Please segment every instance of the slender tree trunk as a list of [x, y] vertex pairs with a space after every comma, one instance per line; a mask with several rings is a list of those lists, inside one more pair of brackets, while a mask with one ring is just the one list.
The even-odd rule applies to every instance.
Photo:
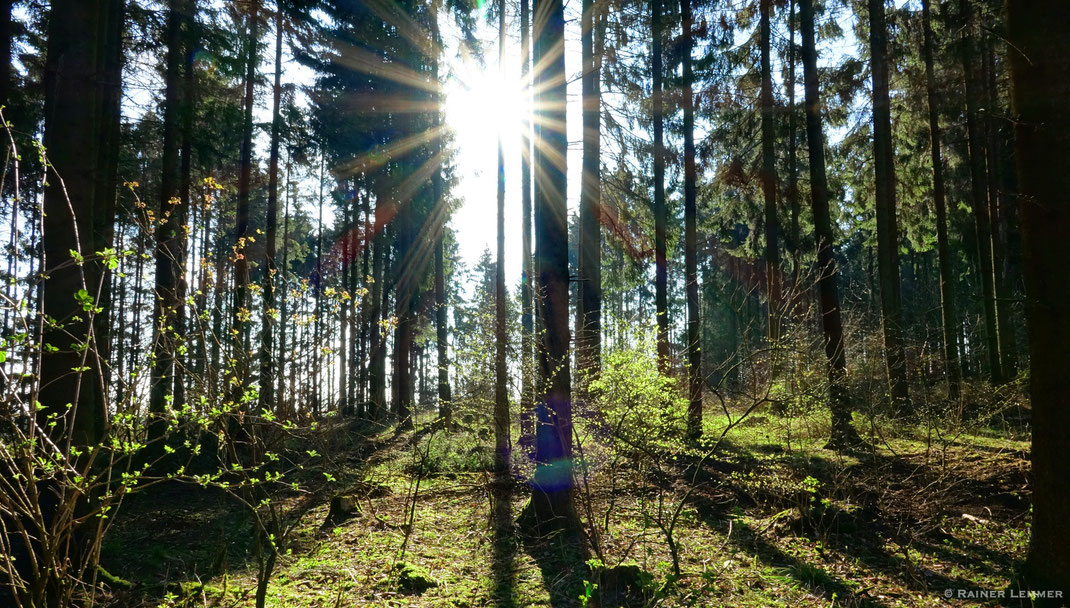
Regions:
[[365, 293], [361, 303], [360, 354], [359, 359], [360, 363], [358, 388], [359, 392], [360, 414], [364, 417], [370, 417], [368, 402], [368, 370], [369, 350], [368, 346], [371, 304], [371, 292], [368, 288], [368, 280], [370, 269], [371, 250], [374, 239], [374, 226], [370, 204], [370, 186], [366, 183], [363, 204], [363, 225], [361, 237], [362, 241], [362, 284], [365, 288]]
[[228, 240], [224, 238], [224, 214], [220, 201], [215, 227], [214, 259], [215, 263], [213, 284], [212, 327], [211, 356], [211, 363], [209, 373], [210, 398], [217, 399], [221, 396], [220, 381], [224, 372], [231, 374], [231, 370], [224, 370], [222, 363], [224, 352], [224, 343], [229, 343], [233, 340], [227, 340], [223, 332], [224, 321], [225, 289], [228, 268], [225, 246]]
[[600, 114], [601, 104], [600, 81], [601, 59], [596, 53], [595, 45], [598, 28], [600, 5], [596, 0], [583, 0], [581, 44], [583, 149], [579, 215], [579, 243], [578, 262], [580, 327], [577, 336], [577, 376], [581, 395], [585, 394], [587, 384], [599, 374], [601, 355], [601, 311], [602, 303], [601, 274], [601, 237], [600, 224], [601, 202], [600, 149]]
[[1000, 356], [996, 297], [995, 293], [991, 227], [986, 188], [985, 155], [983, 129], [979, 115], [981, 92], [976, 60], [975, 39], [972, 33], [973, 25], [972, 7], [969, 0], [960, 0], [960, 11], [962, 22], [961, 58], [963, 64], [967, 120], [968, 154], [971, 178], [971, 203], [976, 231], [978, 255], [978, 271], [980, 275], [982, 291], [981, 295], [985, 314], [986, 342], [991, 383], [1000, 384], [1004, 379]]
[[953, 289], [953, 280], [948, 232], [942, 157], [942, 139], [939, 121], [939, 108], [933, 62], [933, 49], [934, 43], [931, 23], [930, 0], [922, 0], [924, 28], [924, 52], [929, 121], [931, 160], [933, 171], [933, 199], [936, 215], [937, 241], [940, 276], [940, 291], [945, 370], [950, 399], [958, 399], [960, 389], [959, 343], [957, 326], [958, 320]]
[[797, 136], [797, 113], [795, 93], [796, 81], [796, 55], [795, 34], [796, 0], [790, 0], [789, 21], [788, 61], [789, 69], [786, 87], [788, 95], [788, 131], [789, 135], [788, 150], [788, 186], [787, 193], [791, 215], [791, 240], [790, 244], [793, 261], [793, 281], [798, 282], [801, 272], [801, 257], [802, 253], [800, 227], [800, 218], [801, 206], [798, 185]]
[[[392, 226], [386, 226], [384, 230], [383, 255], [383, 268], [382, 273], [384, 282], [380, 310], [380, 318], [376, 321], [386, 325], [390, 319], [390, 305], [392, 300], [391, 293], [395, 288], [397, 280], [396, 275], [398, 262], [396, 242], [397, 241], [396, 228]], [[388, 334], [385, 330], [382, 334], [382, 347], [378, 364], [383, 383], [381, 390], [384, 413], [388, 413], [396, 418], [397, 409], [389, 409], [391, 403], [398, 403], [394, 397], [398, 385], [393, 380], [390, 384], [391, 400], [387, 400], [386, 393], [387, 382], [386, 363], [389, 354], [394, 363], [397, 359], [397, 348], [396, 333], [393, 347], [390, 347]], [[391, 243], [395, 244], [392, 248]]]
[[178, 305], [175, 312], [175, 330], [178, 337], [174, 358], [174, 402], [180, 406], [186, 405], [186, 373], [187, 363], [183, 361], [190, 332], [188, 325], [186, 300], [189, 289], [188, 280], [191, 225], [189, 218], [192, 211], [192, 156], [193, 122], [195, 107], [195, 74], [194, 55], [197, 39], [195, 16], [197, 5], [196, 0], [185, 0], [182, 10], [184, 33], [182, 55], [184, 65], [181, 95], [181, 132], [179, 182], [180, 211], [177, 250], [178, 279], [176, 287]]
[[287, 398], [287, 388], [293, 392], [293, 382], [287, 385], [285, 380], [287, 365], [292, 366], [287, 348], [288, 327], [291, 325], [289, 307], [289, 234], [290, 212], [290, 194], [289, 189], [291, 160], [288, 154], [286, 188], [285, 193], [282, 255], [281, 270], [281, 293], [279, 335], [279, 347], [278, 382], [277, 398], [285, 420], [294, 413], [289, 405], [284, 405], [293, 402]]
[[811, 205], [814, 220], [817, 251], [819, 301], [825, 351], [828, 362], [828, 379], [832, 427], [829, 447], [840, 449], [857, 444], [860, 440], [851, 422], [852, 412], [846, 386], [846, 358], [837, 281], [837, 270], [833, 249], [834, 239], [828, 201], [829, 197], [825, 163], [825, 146], [819, 93], [813, 0], [799, 0], [800, 9], [807, 137], [812, 200]]
[[[180, 273], [178, 248], [182, 202], [179, 195], [179, 165], [180, 73], [183, 54], [181, 30], [183, 0], [170, 0], [166, 28], [166, 62], [160, 192], [158, 223], [154, 226], [156, 239], [155, 262], [155, 300], [153, 318], [152, 376], [150, 382], [150, 412], [159, 416], [164, 412], [168, 397], [173, 397], [176, 341], [177, 337], [173, 324], [179, 306], [177, 286]], [[149, 425], [149, 439], [158, 439], [163, 433], [165, 421], [161, 420]]]
[[532, 191], [531, 168], [532, 155], [531, 140], [532, 123], [531, 118], [531, 53], [529, 15], [529, 0], [520, 0], [521, 67], [525, 107], [523, 113], [521, 140], [522, 147], [521, 154], [522, 251], [521, 310], [521, 375], [520, 420], [521, 445], [531, 447], [534, 441], [534, 429], [532, 421], [535, 398], [534, 324], [533, 320], [534, 308], [532, 281], [534, 277], [532, 250]]
[[1007, 379], [1013, 378], [1017, 372], [1016, 346], [1011, 321], [1011, 288], [1005, 272], [1009, 258], [1007, 236], [1006, 209], [1001, 190], [1002, 182], [1002, 149], [997, 116], [999, 109], [995, 70], [994, 52], [990, 35], [982, 33], [982, 70], [985, 95], [984, 125], [986, 145], [988, 200], [989, 214], [991, 222], [994, 290], [996, 298], [996, 316], [1002, 374]]
[[312, 372], [312, 408], [315, 416], [319, 416], [322, 411], [322, 366], [323, 354], [322, 347], [324, 343], [322, 339], [323, 311], [322, 299], [325, 283], [323, 261], [323, 231], [324, 183], [326, 179], [325, 168], [326, 163], [325, 152], [321, 150], [318, 180], [316, 252], [315, 275], [316, 279], [315, 284], [313, 323]]
[[536, 74], [535, 97], [536, 119], [534, 169], [536, 175], [534, 198], [536, 252], [535, 261], [539, 290], [539, 308], [543, 340], [538, 356], [542, 379], [536, 410], [536, 471], [532, 480], [532, 504], [535, 520], [542, 526], [565, 527], [576, 522], [573, 500], [571, 379], [569, 365], [569, 285], [566, 186], [567, 182], [566, 89], [564, 51], [564, 14], [562, 0], [535, 0], [533, 64], [540, 67]]
[[257, 67], [259, 63], [259, 16], [260, 0], [253, 0], [247, 17], [248, 25], [243, 129], [239, 165], [238, 199], [235, 222], [234, 277], [234, 304], [232, 314], [232, 358], [235, 366], [229, 401], [237, 405], [245, 393], [249, 380], [249, 367], [247, 347], [248, 323], [251, 305], [248, 291], [249, 271], [246, 247], [249, 237], [249, 224], [252, 166], [254, 91]]
[[702, 399], [703, 377], [701, 366], [701, 326], [697, 264], [697, 176], [694, 135], [694, 108], [692, 55], [693, 45], [693, 22], [690, 0], [680, 0], [682, 35], [684, 156], [685, 271], [687, 312], [688, 406], [688, 435], [694, 439], [702, 435]]
[[348, 344], [343, 343], [341, 347], [348, 348], [346, 383], [344, 396], [349, 413], [363, 416], [358, 398], [359, 388], [359, 371], [361, 367], [360, 358], [361, 341], [358, 335], [360, 328], [358, 296], [358, 287], [364, 279], [358, 277], [357, 256], [359, 247], [363, 248], [362, 237], [357, 228], [361, 226], [360, 213], [363, 208], [361, 195], [362, 181], [354, 180], [354, 191], [350, 209], [351, 221], [347, 239], [349, 253], [344, 260], [347, 267], [348, 291], [351, 298], [342, 304], [348, 308]]
[[1062, 603], [1070, 586], [1070, 478], [1066, 473], [1066, 456], [1070, 451], [1070, 409], [1065, 406], [1070, 386], [1070, 316], [1065, 313], [1065, 302], [1070, 301], [1070, 208], [1070, 77], [1070, 4], [1040, 0], [1007, 0], [1007, 33], [1011, 71], [1017, 165], [1026, 290], [1026, 313], [1029, 337], [1032, 426], [1033, 503], [1030, 547], [1026, 565], [1033, 589], [1061, 589], [1064, 593]]
[[277, 240], [278, 214], [279, 163], [281, 130], [281, 83], [283, 34], [283, 10], [276, 6], [275, 25], [276, 32], [275, 49], [275, 64], [272, 103], [271, 139], [269, 157], [269, 175], [265, 243], [265, 253], [262, 285], [259, 397], [260, 412], [274, 411], [276, 407], [274, 335], [276, 308], [275, 290], [277, 267], [276, 244]]
[[386, 412], [385, 387], [385, 361], [386, 347], [380, 322], [386, 296], [384, 264], [384, 251], [388, 246], [384, 233], [388, 214], [384, 198], [379, 191], [376, 198], [375, 218], [372, 232], [373, 246], [372, 275], [373, 279], [369, 320], [371, 335], [370, 340], [369, 403], [370, 408], [369, 417], [373, 420], [381, 420]]
[[392, 390], [394, 398], [394, 408], [400, 429], [412, 429], [414, 424], [412, 417], [413, 393], [413, 381], [411, 365], [411, 356], [415, 334], [415, 305], [419, 298], [419, 282], [422, 278], [424, 268], [420, 254], [415, 247], [415, 221], [413, 203], [409, 202], [405, 208], [400, 209], [395, 223], [397, 267], [394, 274], [395, 280], [395, 316], [397, 321], [394, 334], [394, 353], [392, 371]]
[[[495, 439], [495, 469], [500, 475], [508, 471], [511, 445], [509, 419], [509, 405], [507, 387], [507, 362], [506, 303], [507, 293], [505, 285], [505, 178], [504, 151], [501, 133], [499, 133], [497, 151], [497, 250], [495, 270], [495, 393], [494, 419]], [[498, 65], [499, 73], [504, 76], [503, 69], [505, 50], [505, 0], [499, 0], [499, 50]]]
[[898, 254], [899, 244], [896, 214], [896, 185], [889, 91], [889, 70], [887, 56], [887, 28], [885, 12], [885, 0], [869, 0], [870, 44], [873, 81], [873, 96], [875, 199], [877, 227], [878, 268], [885, 351], [890, 394], [894, 414], [901, 416], [912, 414], [907, 383], [907, 365], [904, 352], [902, 308], [900, 293], [899, 258]]
[[[346, 377], [348, 369], [348, 345], [346, 337], [348, 318], [349, 301], [343, 298], [340, 303], [339, 336], [339, 359], [338, 382], [339, 400], [338, 411], [343, 414], [349, 414], [348, 391]], [[354, 189], [354, 193], [343, 205], [343, 223], [341, 233], [342, 253], [340, 263], [341, 289], [348, 291], [348, 278], [350, 271], [350, 263], [352, 252], [354, 199], [357, 196]]]
[[[122, 79], [124, 62], [123, 33], [125, 29], [125, 0], [105, 0], [100, 34], [104, 42], [99, 62], [101, 77], [98, 84], [100, 91], [100, 138], [97, 148], [98, 163], [95, 198], [97, 202], [94, 224], [99, 244], [106, 244], [105, 248], [110, 248], [114, 239], [121, 131]], [[110, 361], [110, 328], [113, 315], [111, 280], [112, 272], [105, 267], [103, 271], [103, 282], [97, 303], [104, 311], [94, 317], [94, 327], [99, 355], [105, 361]], [[101, 371], [101, 381], [105, 390], [111, 384], [111, 368], [107, 364]]]
[[665, 160], [663, 102], [663, 50], [662, 9], [661, 0], [651, 0], [652, 76], [653, 154], [654, 188], [655, 302], [656, 311], [658, 363], [660, 372], [667, 373], [670, 365], [671, 351], [669, 340], [669, 324], [667, 302], [667, 267], [666, 244], [667, 212], [665, 197]]
[[773, 343], [780, 339], [781, 297], [780, 255], [778, 241], [777, 194], [777, 181], [775, 147], [774, 101], [773, 96], [770, 52], [772, 0], [760, 0], [761, 85], [760, 99], [761, 113], [761, 132], [762, 160], [761, 181], [764, 197], [765, 251], [765, 261], [767, 285], [768, 319], [768, 336]]

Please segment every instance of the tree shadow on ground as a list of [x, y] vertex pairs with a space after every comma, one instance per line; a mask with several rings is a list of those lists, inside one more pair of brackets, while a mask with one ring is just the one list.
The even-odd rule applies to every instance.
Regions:
[[517, 525], [524, 550], [534, 560], [540, 571], [543, 581], [543, 587], [548, 592], [550, 604], [554, 608], [571, 608], [580, 605], [579, 597], [583, 591], [587, 568], [587, 553], [583, 535], [578, 521], [540, 535], [532, 521], [534, 517], [529, 502]]
[[517, 531], [512, 518], [512, 499], [514, 491], [514, 485], [511, 479], [499, 477], [492, 481], [490, 489], [492, 506], [492, 541], [493, 545], [492, 572], [493, 587], [492, 598], [495, 606], [499, 608], [516, 608], [516, 562], [515, 558], [518, 545]]
[[[247, 506], [235, 497], [217, 488], [168, 481], [146, 489], [127, 498], [103, 542], [101, 553], [101, 565], [108, 573], [133, 584], [133, 589], [111, 591], [132, 603], [141, 600], [158, 599], [169, 593], [185, 594], [187, 589], [199, 588], [201, 583], [231, 571], [255, 567], [253, 521]], [[347, 465], [358, 469], [370, 466], [399, 443], [399, 439], [378, 435], [384, 427], [379, 424], [356, 420], [337, 428], [349, 436]], [[317, 507], [329, 502], [333, 494], [317, 491], [300, 495], [281, 487], [273, 496], [286, 502], [286, 521], [293, 524]], [[291, 539], [291, 548], [300, 545], [301, 539]]]
[[862, 608], [881, 608], [887, 605], [872, 598], [865, 592], [860, 593], [841, 580], [820, 567], [788, 554], [747, 524], [737, 519], [730, 519], [721, 504], [702, 492], [694, 492], [690, 500], [696, 508], [700, 520], [711, 529], [723, 535], [731, 545], [755, 557], [764, 565], [779, 569], [809, 591], [830, 601], [839, 601], [841, 605]]
[[[855, 507], [848, 512], [832, 504], [825, 508], [823, 526], [816, 526], [802, 517], [792, 532], [838, 552], [846, 559], [890, 579], [910, 592], [939, 595], [946, 589], [969, 589], [978, 587], [976, 582], [931, 570], [918, 563], [918, 555], [956, 564], [967, 570], [1012, 577], [1014, 568], [1013, 559], [1001, 553], [960, 540], [954, 547], [942, 547], [938, 524], [940, 514], [958, 515], [969, 507], [968, 501], [981, 496], [998, 497], [999, 483], [987, 478], [955, 478], [955, 497], [941, 496], [941, 502], [928, 505], [924, 515], [912, 510], [911, 493], [933, 493], [933, 479], [937, 472], [929, 465], [898, 456], [871, 453], [862, 457], [860, 463], [837, 468], [829, 458], [818, 456], [804, 459], [786, 458], [777, 462], [794, 468], [798, 476], [814, 477], [844, 493]], [[877, 600], [864, 596], [875, 590], [869, 588], [859, 591], [795, 557], [786, 554], [770, 540], [738, 520], [733, 520], [730, 541], [770, 565], [784, 568], [790, 574], [811, 589], [830, 599], [834, 595], [849, 605], [881, 606]], [[725, 534], [729, 532], [726, 515], [730, 506], [755, 505], [769, 499], [776, 508], [793, 508], [791, 502], [783, 497], [755, 497], [726, 481], [720, 471], [725, 468], [714, 464], [692, 476], [694, 468], [690, 468], [685, 480], [698, 479], [705, 491], [695, 491], [691, 498], [701, 520], [708, 526]], [[733, 460], [754, 463], [753, 453], [731, 453], [733, 446], [727, 446]], [[980, 562], [981, 557], [1008, 565], [1004, 571]], [[901, 547], [902, 554], [889, 551], [888, 542]], [[715, 487], [729, 498], [709, 490]]]

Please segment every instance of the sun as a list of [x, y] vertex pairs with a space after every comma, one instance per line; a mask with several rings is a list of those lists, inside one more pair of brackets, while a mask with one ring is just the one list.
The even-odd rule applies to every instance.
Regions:
[[482, 66], [473, 60], [467, 60], [453, 66], [452, 76], [445, 84], [445, 115], [447, 126], [453, 131], [454, 145], [462, 155], [469, 157], [473, 155], [480, 156], [489, 149], [491, 155], [487, 161], [493, 166], [499, 136], [506, 151], [519, 150], [521, 135], [526, 123], [525, 118], [530, 106], [525, 97], [525, 88], [521, 79], [499, 72], [497, 66], [490, 65]]

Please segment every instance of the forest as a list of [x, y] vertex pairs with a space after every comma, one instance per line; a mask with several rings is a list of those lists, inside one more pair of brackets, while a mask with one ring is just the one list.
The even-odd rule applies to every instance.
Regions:
[[148, 607], [750, 607], [1067, 606], [1070, 599], [1070, 3], [1056, 0], [4, 0], [0, 2], [0, 249], [0, 608]]

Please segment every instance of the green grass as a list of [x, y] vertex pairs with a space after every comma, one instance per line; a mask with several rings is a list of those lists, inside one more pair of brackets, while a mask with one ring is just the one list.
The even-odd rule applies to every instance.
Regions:
[[[706, 464], [699, 489], [686, 494], [693, 472], [685, 460], [664, 466], [662, 479], [626, 458], [617, 461], [582, 419], [579, 423], [587, 478], [580, 513], [594, 515], [607, 567], [629, 562], [650, 577], [650, 606], [947, 606], [941, 594], [945, 587], [1004, 588], [1011, 582], [1028, 542], [1027, 446], [1018, 435], [1001, 438], [977, 430], [944, 436], [956, 441], [933, 442], [923, 426], [888, 429], [871, 454], [845, 456], [823, 449], [827, 414], [818, 410], [789, 419], [763, 410], [728, 434], [723, 450]], [[489, 441], [476, 432], [396, 435], [388, 428], [367, 440], [378, 446], [365, 460], [338, 465], [335, 485], [320, 488], [290, 534], [268, 590], [269, 607], [408, 607], [577, 606], [590, 573], [580, 557], [562, 547], [530, 542], [495, 516], [488, 484]], [[107, 539], [104, 558], [110, 572], [140, 584], [140, 592], [116, 592], [125, 606], [241, 606], [250, 603], [255, 585], [248, 520], [217, 496], [181, 497], [164, 493], [156, 500], [132, 501]], [[362, 500], [360, 516], [321, 530], [330, 496], [360, 482], [387, 488]], [[688, 495], [673, 537], [679, 548], [681, 578], [674, 577], [668, 543], [657, 523]], [[526, 503], [522, 484], [509, 502], [506, 521], [514, 521]], [[706, 419], [707, 434], [719, 433], [727, 418], [711, 411]], [[420, 485], [411, 529], [407, 526], [417, 477]], [[136, 524], [145, 516], [158, 525], [150, 530]], [[352, 447], [344, 442], [331, 447], [340, 455]]]

